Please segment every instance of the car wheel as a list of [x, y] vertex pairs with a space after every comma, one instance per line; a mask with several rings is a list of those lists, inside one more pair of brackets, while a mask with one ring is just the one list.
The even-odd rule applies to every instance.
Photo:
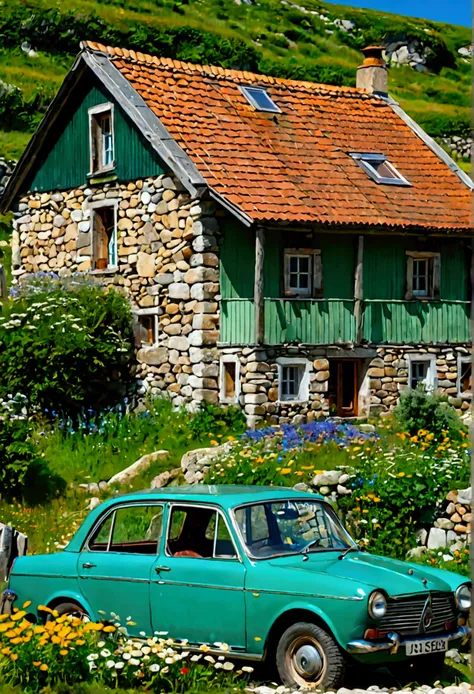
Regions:
[[323, 628], [311, 623], [300, 622], [288, 628], [281, 637], [277, 647], [276, 658], [277, 669], [283, 684], [289, 687], [314, 688], [320, 686], [337, 689], [341, 683], [345, 673], [345, 662], [342, 652], [333, 638]]
[[[80, 618], [83, 622], [90, 621], [90, 617], [87, 613], [79, 604], [71, 602], [65, 602], [61, 603], [54, 608], [58, 614], [58, 616], [68, 615], [72, 617], [76, 617]], [[55, 618], [52, 615], [48, 613], [46, 622]]]

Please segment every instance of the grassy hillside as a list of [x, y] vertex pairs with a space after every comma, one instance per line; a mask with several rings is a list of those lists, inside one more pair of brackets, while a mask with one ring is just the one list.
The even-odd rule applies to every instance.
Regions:
[[[65, 4], [55, 0], [3, 0], [0, 24], [0, 156], [18, 157], [72, 62], [80, 41], [85, 38], [196, 62], [211, 63], [263, 72], [277, 76], [295, 77], [336, 84], [354, 84], [356, 67], [361, 61], [360, 48], [373, 42], [393, 40], [401, 36], [430, 46], [430, 73], [421, 73], [408, 66], [391, 68], [389, 75], [390, 90], [404, 108], [434, 136], [469, 134], [471, 62], [459, 54], [457, 49], [470, 45], [470, 30], [466, 28], [323, 3], [319, 0], [298, 0], [298, 5], [288, 0], [237, 0], [133, 0], [112, 0], [102, 3], [91, 0], [74, 0]], [[356, 27], [347, 31], [333, 23], [337, 19], [350, 20]]]

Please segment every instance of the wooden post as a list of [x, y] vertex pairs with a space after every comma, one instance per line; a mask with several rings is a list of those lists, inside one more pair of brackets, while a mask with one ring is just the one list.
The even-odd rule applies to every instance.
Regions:
[[258, 226], [256, 230], [255, 257], [254, 303], [255, 319], [255, 343], [260, 346], [264, 341], [264, 227]]
[[355, 277], [354, 296], [355, 300], [354, 311], [354, 315], [356, 327], [356, 343], [359, 344], [362, 342], [363, 332], [363, 263], [364, 238], [361, 234], [358, 238], [357, 255], [357, 261], [355, 273]]

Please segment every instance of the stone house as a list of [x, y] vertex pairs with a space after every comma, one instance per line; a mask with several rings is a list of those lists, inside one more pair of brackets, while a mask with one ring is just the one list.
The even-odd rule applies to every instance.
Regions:
[[421, 382], [448, 395], [460, 412], [468, 409], [471, 396], [469, 315], [471, 292], [469, 273], [473, 232], [471, 180], [387, 93], [387, 72], [378, 47], [366, 49], [355, 88], [329, 86], [191, 64], [86, 42], [9, 182], [2, 199], [2, 210], [14, 209], [13, 267], [17, 279], [31, 272], [88, 273], [127, 292], [137, 318], [138, 374], [145, 389], [192, 408], [203, 401], [241, 404], [252, 426], [264, 419], [299, 422], [331, 414], [349, 417], [394, 407], [400, 391]]

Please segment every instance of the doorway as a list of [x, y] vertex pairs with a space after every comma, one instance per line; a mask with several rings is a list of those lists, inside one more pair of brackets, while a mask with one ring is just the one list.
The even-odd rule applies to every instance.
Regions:
[[358, 415], [358, 399], [359, 361], [354, 359], [330, 359], [330, 372], [328, 392], [328, 397], [331, 411], [338, 416], [343, 417], [352, 417]]

